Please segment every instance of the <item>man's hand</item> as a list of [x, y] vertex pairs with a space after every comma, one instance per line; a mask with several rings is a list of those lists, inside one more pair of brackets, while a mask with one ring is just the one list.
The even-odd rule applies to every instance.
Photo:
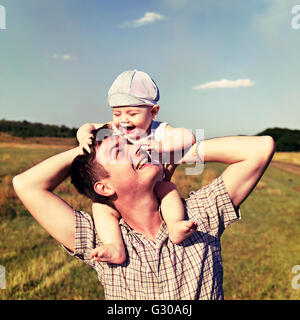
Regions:
[[162, 180], [167, 181], [171, 181], [172, 175], [173, 177], [174, 172], [178, 165], [174, 164], [165, 164], [163, 165], [164, 175], [164, 179]]
[[163, 145], [160, 141], [156, 141], [152, 139], [148, 139], [145, 143], [143, 143], [141, 147], [143, 149], [141, 150], [152, 152], [150, 151], [160, 154], [163, 152], [165, 152], [165, 150], [163, 150]]

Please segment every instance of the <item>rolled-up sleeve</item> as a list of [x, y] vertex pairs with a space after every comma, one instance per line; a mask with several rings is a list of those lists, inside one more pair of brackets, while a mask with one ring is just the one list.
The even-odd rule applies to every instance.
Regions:
[[227, 190], [222, 175], [212, 181], [213, 182], [206, 186], [195, 192], [191, 192], [189, 197], [186, 201], [188, 205], [189, 213], [189, 218], [195, 220], [195, 221], [203, 231], [207, 232], [214, 236], [220, 237], [225, 229], [233, 222], [239, 220], [241, 216], [239, 207], [235, 208], [231, 200]]
[[93, 218], [88, 214], [84, 212], [80, 211], [74, 210], [75, 228], [75, 248], [74, 252], [63, 246], [63, 247], [70, 255], [78, 258], [87, 264], [96, 269], [98, 276], [101, 282], [101, 276], [103, 269], [103, 263], [99, 262], [93, 262], [90, 257], [91, 250], [95, 248], [96, 246], [100, 246], [101, 244], [97, 235], [95, 227]]

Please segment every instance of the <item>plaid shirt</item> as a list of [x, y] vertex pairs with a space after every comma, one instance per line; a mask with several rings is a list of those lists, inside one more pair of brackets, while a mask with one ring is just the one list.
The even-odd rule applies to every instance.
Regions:
[[120, 226], [127, 251], [127, 260], [121, 265], [90, 261], [90, 251], [101, 244], [95, 229], [93, 218], [87, 213], [75, 211], [76, 226], [75, 237], [75, 251], [71, 252], [67, 249], [70, 254], [79, 258], [96, 270], [99, 280], [103, 284], [106, 299], [147, 300], [176, 300], [223, 299], [223, 272], [221, 254], [221, 235], [227, 226], [240, 218], [240, 210], [234, 208], [221, 175], [210, 184], [195, 192], [191, 192], [188, 198], [184, 202], [186, 215], [198, 224], [198, 231], [178, 245], [173, 244], [169, 239], [166, 224], [162, 221], [155, 243], [132, 229], [121, 218]]

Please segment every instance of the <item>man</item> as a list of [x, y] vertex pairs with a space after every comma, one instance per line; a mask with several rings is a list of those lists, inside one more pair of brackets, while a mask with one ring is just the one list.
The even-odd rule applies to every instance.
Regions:
[[[198, 224], [198, 231], [179, 245], [173, 244], [168, 238], [166, 227], [160, 216], [158, 203], [153, 190], [160, 167], [151, 163], [139, 169], [139, 165], [144, 156], [138, 146], [128, 144], [121, 137], [109, 136], [94, 142], [90, 159], [82, 163], [93, 178], [91, 191], [91, 196], [98, 195], [113, 205], [121, 214], [120, 226], [127, 251], [127, 260], [121, 265], [92, 261], [91, 256], [93, 250], [99, 243], [92, 217], [85, 213], [74, 210], [66, 203], [52, 192], [69, 174], [72, 162], [83, 151], [78, 147], [50, 158], [17, 176], [13, 180], [15, 190], [21, 200], [41, 226], [73, 255], [81, 259], [95, 269], [104, 288], [106, 299], [224, 299], [222, 286], [223, 276], [221, 254], [220, 237], [227, 226], [240, 218], [239, 206], [254, 188], [271, 160], [275, 150], [274, 140], [270, 136], [256, 137], [241, 136], [216, 138], [199, 142], [194, 145], [185, 157], [186, 161], [222, 162], [230, 165], [209, 185], [191, 194], [185, 203], [187, 216]], [[117, 155], [114, 159], [110, 158], [113, 153]], [[204, 154], [203, 159], [199, 159], [199, 154]], [[199, 152], [199, 148], [206, 152]]]

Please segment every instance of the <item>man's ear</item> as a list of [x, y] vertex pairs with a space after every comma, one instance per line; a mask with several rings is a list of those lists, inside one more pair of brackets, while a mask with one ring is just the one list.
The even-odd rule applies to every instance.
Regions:
[[160, 107], [159, 105], [154, 105], [151, 110], [152, 118], [155, 119], [157, 117]]
[[106, 180], [101, 180], [103, 181], [99, 181], [94, 184], [94, 191], [98, 194], [104, 196], [109, 197], [115, 194], [115, 191], [112, 185]]

